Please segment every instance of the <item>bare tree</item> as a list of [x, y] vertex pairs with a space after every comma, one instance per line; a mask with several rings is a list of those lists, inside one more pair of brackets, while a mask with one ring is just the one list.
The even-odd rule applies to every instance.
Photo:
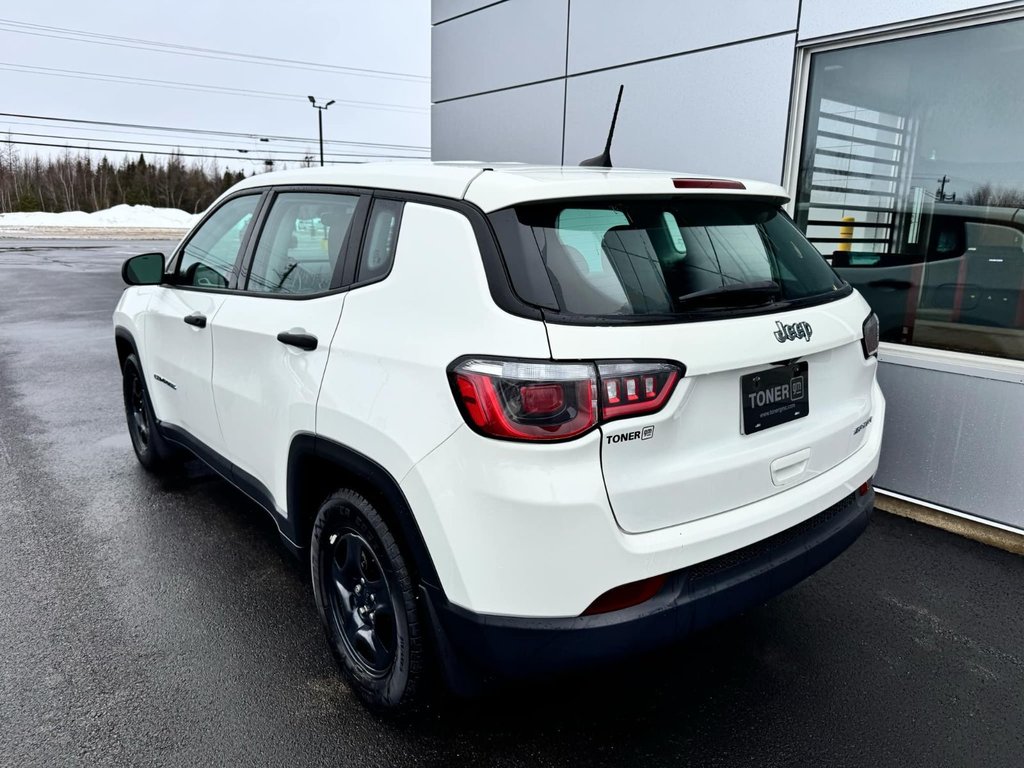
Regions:
[[1024, 190], [1007, 187], [995, 186], [989, 181], [976, 187], [964, 196], [964, 204], [982, 206], [1012, 208], [1019, 208], [1024, 207]]

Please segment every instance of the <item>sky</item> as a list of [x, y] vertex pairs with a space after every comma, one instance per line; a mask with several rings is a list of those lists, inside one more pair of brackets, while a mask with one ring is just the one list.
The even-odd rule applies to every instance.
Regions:
[[[301, 0], [289, 3], [269, 0], [177, 0], [173, 3], [132, 0], [37, 0], [0, 6], [0, 112], [38, 116], [31, 118], [0, 117], [0, 140], [119, 148], [136, 154], [141, 150], [224, 156], [219, 166], [249, 172], [261, 169], [267, 155], [295, 167], [307, 152], [318, 155], [316, 111], [306, 97], [313, 94], [320, 103], [337, 100], [323, 115], [326, 159], [352, 160], [369, 153], [423, 157], [429, 155], [430, 0]], [[39, 120], [39, 116], [246, 134], [227, 136]], [[152, 42], [310, 63], [314, 65], [258, 62], [212, 52], [171, 50], [152, 46]], [[17, 148], [22, 155], [61, 150], [23, 145]], [[393, 145], [386, 148], [332, 143], [343, 141]], [[399, 74], [384, 76], [342, 69], [353, 68]], [[239, 89], [247, 93], [207, 92], [208, 88]], [[163, 82], [155, 84], [124, 82], [123, 77]], [[153, 142], [167, 146], [120, 144], [135, 141]], [[124, 156], [119, 152], [105, 152], [113, 159]], [[309, 139], [296, 142], [273, 137]]]

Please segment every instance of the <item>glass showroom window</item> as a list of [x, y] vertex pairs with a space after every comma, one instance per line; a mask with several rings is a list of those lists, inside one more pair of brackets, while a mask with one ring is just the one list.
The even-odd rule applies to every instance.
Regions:
[[880, 318], [882, 340], [1024, 360], [1024, 123], [1024, 24], [1023, 20], [979, 26], [813, 54], [797, 194], [797, 222], [837, 271], [864, 295]]

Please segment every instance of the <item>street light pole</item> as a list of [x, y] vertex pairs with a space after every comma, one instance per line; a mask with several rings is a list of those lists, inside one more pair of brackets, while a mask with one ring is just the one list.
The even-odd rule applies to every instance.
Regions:
[[322, 119], [324, 110], [319, 109], [317, 110], [318, 118], [319, 150], [320, 158], [320, 166], [323, 167], [324, 163], [323, 136], [323, 124]]
[[320, 166], [324, 166], [323, 133], [323, 114], [336, 100], [331, 100], [322, 106], [317, 104], [315, 98], [311, 94], [308, 98], [313, 107], [318, 110], [319, 149], [320, 151]]

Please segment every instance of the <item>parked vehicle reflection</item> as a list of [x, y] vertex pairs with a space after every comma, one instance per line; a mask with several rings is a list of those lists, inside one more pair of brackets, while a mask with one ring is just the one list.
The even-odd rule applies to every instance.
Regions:
[[832, 255], [832, 266], [868, 300], [880, 319], [881, 340], [1019, 359], [1024, 359], [1024, 209], [946, 204], [936, 204], [927, 215], [917, 214], [914, 223], [909, 212], [897, 213], [899, 250], [873, 252], [836, 249]]

